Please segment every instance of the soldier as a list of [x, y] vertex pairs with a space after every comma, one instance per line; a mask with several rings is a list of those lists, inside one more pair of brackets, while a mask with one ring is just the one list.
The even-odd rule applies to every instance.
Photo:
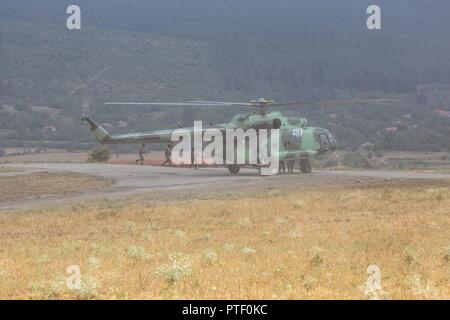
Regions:
[[288, 173], [293, 173], [294, 167], [294, 161], [295, 160], [291, 159], [287, 161], [288, 171]]
[[282, 159], [279, 163], [279, 173], [285, 173], [285, 163]]
[[191, 163], [190, 168], [193, 168], [198, 169], [198, 164], [196, 162], [197, 155], [193, 147], [191, 150]]
[[173, 165], [173, 164], [171, 160], [172, 145], [170, 144], [168, 144], [166, 149], [165, 150], [165, 160], [163, 164], [161, 165], [164, 166], [168, 164], [171, 168]]
[[142, 144], [138, 151], [138, 153], [139, 159], [136, 160], [136, 164], [141, 163], [141, 165], [144, 165], [144, 162], [145, 158], [144, 160], [145, 148], [145, 144]]

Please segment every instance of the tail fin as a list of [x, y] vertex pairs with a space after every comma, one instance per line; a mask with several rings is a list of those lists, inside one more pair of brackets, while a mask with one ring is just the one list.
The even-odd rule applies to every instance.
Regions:
[[93, 133], [97, 140], [102, 143], [105, 142], [111, 138], [111, 136], [106, 130], [93, 120], [83, 113], [81, 116], [81, 120], [86, 122], [90, 124], [90, 129]]

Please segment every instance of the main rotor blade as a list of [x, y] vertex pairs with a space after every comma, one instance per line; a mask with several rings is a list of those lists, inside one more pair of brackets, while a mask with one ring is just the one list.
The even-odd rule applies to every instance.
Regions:
[[120, 105], [141, 106], [188, 106], [192, 107], [199, 106], [224, 106], [220, 104], [215, 104], [189, 103], [156, 103], [136, 102], [108, 102], [104, 104], [107, 105]]
[[202, 104], [211, 104], [215, 105], [232, 106], [253, 106], [255, 105], [251, 103], [231, 102], [226, 102], [208, 101], [189, 101], [189, 103]]
[[246, 107], [258, 107], [262, 108], [269, 107], [294, 106], [302, 107], [313, 106], [353, 105], [364, 104], [370, 104], [372, 103], [379, 104], [396, 102], [399, 100], [391, 99], [346, 99], [348, 100], [310, 101], [302, 101], [282, 103], [267, 102], [263, 101], [259, 103], [258, 101], [249, 103], [233, 102], [200, 101], [194, 101], [170, 103], [162, 102], [108, 102], [104, 105], [121, 105], [144, 106], [169, 106], [206, 107], [231, 107], [235, 106]]
[[274, 103], [267, 105], [271, 107], [276, 106], [300, 106], [298, 107], [311, 106], [342, 105], [350, 105], [367, 104], [374, 103], [379, 104], [396, 102], [399, 100], [391, 99], [351, 99], [347, 100], [340, 100], [318, 101], [308, 101], [281, 103]]

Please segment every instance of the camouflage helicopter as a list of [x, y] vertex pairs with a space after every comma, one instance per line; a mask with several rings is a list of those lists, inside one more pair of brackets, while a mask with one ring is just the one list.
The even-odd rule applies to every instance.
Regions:
[[[244, 103], [205, 101], [192, 101], [177, 103], [129, 103], [119, 102], [105, 103], [109, 105], [139, 105], [170, 106], [181, 107], [185, 106], [212, 107], [253, 107], [257, 110], [248, 114], [236, 114], [229, 123], [218, 124], [214, 126], [220, 130], [229, 129], [241, 129], [246, 130], [252, 128], [258, 132], [259, 129], [279, 129], [279, 161], [293, 160], [300, 162], [300, 169], [302, 173], [311, 173], [312, 169], [311, 162], [312, 158], [334, 152], [338, 146], [336, 140], [328, 130], [321, 128], [308, 126], [305, 117], [288, 117], [277, 111], [267, 111], [271, 107], [293, 106], [330, 105], [348, 104], [374, 102], [378, 103], [385, 101], [380, 99], [336, 101], [276, 103], [272, 100], [259, 99]], [[130, 144], [171, 143], [172, 134], [175, 129], [162, 130], [146, 132], [112, 135], [87, 115], [83, 114], [81, 119], [90, 125], [90, 129], [101, 144]], [[234, 164], [225, 164], [231, 174], [238, 174], [242, 165]], [[193, 128], [181, 128], [190, 131], [195, 130]], [[259, 165], [253, 165], [254, 168], [260, 169]]]

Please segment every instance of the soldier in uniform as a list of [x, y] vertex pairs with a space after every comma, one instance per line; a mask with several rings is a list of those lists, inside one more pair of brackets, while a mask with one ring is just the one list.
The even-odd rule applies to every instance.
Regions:
[[198, 169], [198, 164], [196, 162], [197, 155], [193, 147], [192, 146], [191, 153], [191, 163], [190, 168], [193, 168]]
[[173, 165], [173, 164], [171, 160], [172, 145], [170, 144], [168, 144], [166, 149], [165, 150], [165, 160], [163, 164], [161, 165], [164, 166], [168, 164], [171, 168]]
[[294, 167], [294, 161], [293, 159], [289, 159], [287, 162], [288, 169], [288, 173], [293, 173]]
[[141, 165], [144, 165], [144, 162], [145, 158], [144, 160], [145, 150], [145, 144], [142, 144], [138, 151], [138, 153], [139, 159], [136, 160], [136, 164], [138, 164], [140, 162]]
[[282, 159], [279, 163], [279, 173], [285, 173], [285, 163]]

